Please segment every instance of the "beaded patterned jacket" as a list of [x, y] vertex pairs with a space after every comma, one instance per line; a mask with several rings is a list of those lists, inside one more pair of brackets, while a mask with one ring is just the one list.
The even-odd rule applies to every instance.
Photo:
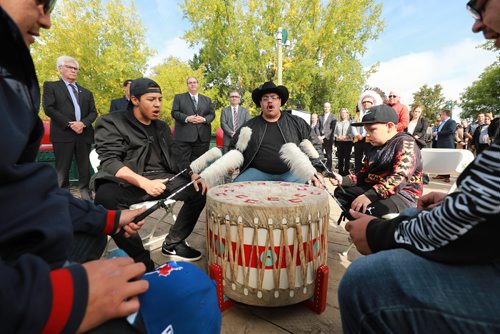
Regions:
[[421, 195], [423, 190], [422, 175], [422, 162], [420, 148], [421, 143], [417, 141], [407, 133], [398, 133], [384, 145], [379, 147], [371, 147], [363, 163], [363, 167], [357, 174], [344, 177], [342, 184], [345, 186], [364, 186], [368, 185], [372, 187], [365, 194], [370, 200], [375, 201], [397, 195], [406, 205], [415, 206], [417, 200]]

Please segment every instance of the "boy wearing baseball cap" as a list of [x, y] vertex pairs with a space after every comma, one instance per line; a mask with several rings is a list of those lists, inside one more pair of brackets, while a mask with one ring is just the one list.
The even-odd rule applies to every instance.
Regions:
[[361, 170], [355, 175], [344, 176], [334, 173], [333, 183], [341, 185], [343, 189], [339, 187], [335, 190], [335, 195], [344, 207], [379, 217], [392, 213], [398, 213], [409, 207], [416, 207], [416, 203], [423, 190], [422, 177], [422, 163], [420, 149], [423, 143], [417, 142], [411, 135], [397, 132], [398, 115], [392, 108], [386, 105], [379, 105], [371, 108], [363, 117], [361, 122], [351, 124], [355, 126], [364, 126], [367, 139], [371, 146], [367, 153]]

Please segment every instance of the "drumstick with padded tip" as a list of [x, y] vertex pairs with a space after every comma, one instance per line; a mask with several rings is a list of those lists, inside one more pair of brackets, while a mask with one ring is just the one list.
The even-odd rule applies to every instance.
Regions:
[[[319, 154], [312, 144], [308, 139], [304, 139], [299, 145], [299, 146], [306, 155], [310, 158], [314, 159], [318, 159], [327, 172], [331, 175], [334, 175], [332, 171], [327, 168], [327, 167], [321, 159], [319, 159]], [[337, 185], [344, 194], [346, 193], [345, 189], [339, 184]]]
[[[195, 160], [191, 162], [189, 167], [194, 173], [198, 174], [202, 171], [212, 162], [216, 160], [222, 156], [222, 152], [216, 146], [206, 152]], [[172, 177], [164, 179], [162, 182], [166, 184], [182, 174], [187, 171], [187, 167]]]
[[[182, 187], [166, 198], [160, 200], [154, 205], [141, 214], [134, 218], [133, 222], [138, 222], [146, 218], [150, 214], [163, 206], [166, 201], [172, 198], [177, 194], [202, 177], [208, 184], [215, 185], [227, 171], [232, 168], [236, 168], [240, 167], [244, 159], [242, 153], [238, 150], [231, 150], [202, 171], [199, 175], [199, 177], [193, 180]], [[243, 147], [246, 149], [251, 134], [251, 130], [247, 127], [245, 128], [249, 129], [244, 131], [244, 135], [242, 141], [238, 140], [237, 146]], [[208, 157], [216, 156], [218, 154], [213, 152], [209, 155], [207, 151], [205, 158], [208, 160]], [[201, 165], [205, 165], [200, 163], [189, 167], [197, 169]], [[201, 158], [196, 159], [193, 163]]]
[[214, 186], [220, 184], [220, 180], [222, 180], [224, 175], [230, 170], [233, 170], [240, 167], [244, 163], [244, 158], [242, 152], [246, 150], [247, 147], [252, 134], [252, 130], [248, 127], [241, 127], [239, 135], [238, 140], [236, 144], [236, 149], [231, 150], [225, 154], [211, 165], [204, 170], [204, 180], [210, 185]]
[[313, 176], [320, 182], [324, 189], [335, 201], [340, 208], [345, 214], [347, 212], [343, 206], [334, 195], [335, 194], [329, 192], [323, 180], [316, 175], [316, 170], [310, 161], [308, 156], [303, 152], [299, 148], [295, 143], [286, 143], [281, 147], [280, 152], [280, 156], [285, 163], [289, 166], [291, 173], [298, 177], [302, 179], [308, 180]]
[[199, 176], [195, 179], [186, 184], [177, 190], [166, 198], [160, 200], [148, 209], [141, 214], [137, 216], [133, 219], [133, 222], [138, 222], [144, 219], [152, 213], [164, 205], [165, 202], [171, 199], [176, 195], [194, 183], [201, 178], [205, 178], [206, 177], [205, 173], [206, 169], [205, 170], [201, 172]]
[[243, 152], [245, 151], [248, 146], [249, 141], [251, 138], [252, 133], [252, 129], [248, 127], [245, 126], [240, 129], [238, 140], [235, 146], [238, 151]]
[[[319, 154], [316, 150], [312, 144], [308, 139], [304, 139], [299, 145], [300, 147], [310, 158], [315, 159], [319, 159]], [[327, 191], [344, 213], [344, 216], [347, 212], [345, 209], [335, 196], [334, 194]], [[346, 257], [350, 250], [354, 245], [353, 240], [349, 240], [351, 243], [347, 249], [341, 254]], [[327, 172], [333, 175], [333, 173], [328, 169], [324, 163], [320, 160], [321, 163]], [[346, 193], [344, 188], [340, 184], [336, 185], [340, 188], [343, 193]], [[325, 184], [316, 176], [325, 189], [327, 189]], [[330, 183], [332, 183], [329, 178]]]
[[204, 180], [211, 186], [218, 185], [223, 177], [230, 169], [234, 169], [238, 168], [243, 164], [244, 158], [242, 153], [238, 150], [234, 149], [229, 151], [220, 158], [213, 163], [202, 172]]

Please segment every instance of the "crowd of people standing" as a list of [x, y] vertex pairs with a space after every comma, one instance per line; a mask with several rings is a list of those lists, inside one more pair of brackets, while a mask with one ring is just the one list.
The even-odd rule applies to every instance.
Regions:
[[[398, 94], [394, 90], [390, 92], [388, 99], [380, 88], [374, 88], [364, 92], [360, 95], [354, 118], [346, 107], [340, 109], [333, 133], [332, 148], [325, 149], [325, 141], [323, 144], [327, 158], [329, 152], [333, 152], [338, 164], [332, 164], [338, 172], [342, 176], [359, 172], [362, 167], [362, 162], [367, 150], [371, 145], [367, 143], [365, 128], [357, 126], [350, 126], [354, 122], [359, 122], [372, 107], [383, 104], [391, 105], [398, 115], [399, 119], [397, 126], [397, 132], [406, 132], [422, 143], [424, 147], [433, 148], [468, 149], [476, 155], [480, 153], [491, 144], [498, 127], [499, 116], [495, 117], [491, 112], [477, 114], [476, 119], [472, 122], [465, 118], [457, 122], [452, 117], [452, 111], [446, 107], [441, 110], [437, 119], [430, 120], [424, 116], [425, 106], [421, 104], [414, 104], [409, 112], [407, 107], [400, 102]], [[313, 114], [311, 121], [312, 129], [321, 140], [325, 135], [323, 121], [324, 117]], [[445, 175], [436, 177], [449, 183], [449, 176]], [[329, 111], [328, 118], [332, 117]]]

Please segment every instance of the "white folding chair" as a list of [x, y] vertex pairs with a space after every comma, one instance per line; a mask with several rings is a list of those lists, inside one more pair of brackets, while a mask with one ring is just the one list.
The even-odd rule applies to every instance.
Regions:
[[[163, 241], [167, 233], [162, 234], [157, 236], [155, 234], [160, 222], [166, 221], [166, 220], [171, 214], [174, 223], [177, 218], [173, 211], [174, 206], [176, 201], [171, 199], [164, 202], [162, 206], [165, 211], [162, 217], [154, 222], [150, 232], [146, 236], [142, 237], [143, 244], [145, 248], [151, 251], [161, 247]], [[99, 156], [94, 148], [90, 153], [89, 157], [91, 165], [95, 173], [97, 173], [100, 163]], [[146, 201], [133, 204], [128, 209], [137, 209], [143, 207], [149, 208], [154, 205], [159, 201], [157, 200], [150, 201]], [[108, 238], [108, 247], [109, 243], [110, 238]], [[110, 251], [106, 250], [105, 254]]]
[[[450, 174], [455, 173], [460, 174], [468, 165], [468, 164], [474, 160], [474, 155], [468, 150], [463, 149], [429, 148], [425, 148], [421, 150], [423, 165], [423, 172], [433, 174]], [[448, 193], [453, 193], [456, 189], [456, 181], [449, 190]]]

